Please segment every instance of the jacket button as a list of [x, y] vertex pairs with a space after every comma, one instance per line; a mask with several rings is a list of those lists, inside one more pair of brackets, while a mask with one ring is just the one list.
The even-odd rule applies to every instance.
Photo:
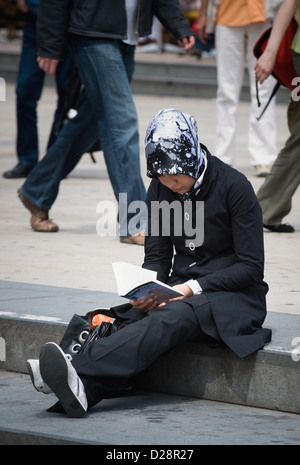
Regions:
[[190, 250], [194, 251], [195, 249], [195, 244], [191, 242], [190, 241], [189, 246]]
[[185, 212], [185, 218], [188, 222], [189, 218], [189, 213], [187, 212]]

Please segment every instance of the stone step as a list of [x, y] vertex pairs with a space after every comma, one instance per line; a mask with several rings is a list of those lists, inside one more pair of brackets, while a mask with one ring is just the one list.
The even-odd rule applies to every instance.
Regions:
[[[273, 330], [273, 341], [257, 353], [244, 359], [239, 359], [227, 349], [212, 348], [204, 344], [183, 344], [162, 357], [137, 378], [139, 388], [170, 394], [187, 396], [203, 399], [289, 412], [300, 414], [300, 343], [298, 331], [300, 326], [300, 315], [269, 312], [265, 325]], [[68, 322], [74, 313], [84, 314], [96, 308], [111, 306], [125, 301], [114, 294], [54, 287], [2, 282], [1, 288], [0, 337], [0, 349], [2, 353], [0, 369], [8, 371], [26, 373], [26, 359], [38, 357], [41, 346], [48, 341], [60, 342]]]
[[[136, 53], [135, 71], [132, 84], [132, 89], [134, 93], [189, 97], [206, 98], [215, 98], [217, 86], [216, 65], [214, 58], [200, 59], [190, 54], [170, 53]], [[18, 45], [7, 47], [0, 43], [0, 77], [4, 78], [7, 82], [16, 82], [20, 51]], [[249, 80], [246, 68], [241, 91], [241, 100], [245, 101], [249, 101]], [[277, 99], [278, 103], [288, 103], [290, 92], [282, 86], [277, 93]], [[53, 79], [47, 75], [45, 84], [51, 86], [55, 85]]]
[[[262, 409], [175, 395], [146, 391], [137, 391], [131, 396], [104, 400], [90, 410], [85, 417], [77, 420], [64, 415], [45, 412], [56, 401], [53, 395], [45, 395], [37, 392], [32, 386], [29, 376], [18, 373], [0, 371], [1, 388], [0, 445], [102, 445], [97, 450], [97, 458], [102, 464], [113, 458], [127, 464], [127, 459], [135, 462], [148, 464], [153, 461], [173, 461], [175, 451], [179, 451], [177, 457], [186, 461], [190, 455], [200, 462], [203, 456], [201, 445], [299, 445], [300, 416], [291, 413]], [[134, 460], [133, 452], [139, 453], [138, 460]]]

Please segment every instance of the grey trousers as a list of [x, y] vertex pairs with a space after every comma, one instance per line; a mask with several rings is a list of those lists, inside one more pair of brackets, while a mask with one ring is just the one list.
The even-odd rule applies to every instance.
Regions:
[[[281, 223], [283, 218], [290, 212], [292, 205], [292, 197], [300, 182], [300, 100], [298, 101], [291, 99], [290, 105], [288, 109], [288, 125], [291, 133], [284, 146], [280, 152], [264, 182], [257, 193], [257, 197], [262, 209], [263, 217], [263, 223], [267, 225], [277, 225]], [[293, 61], [297, 76], [300, 76], [300, 54], [293, 52]]]

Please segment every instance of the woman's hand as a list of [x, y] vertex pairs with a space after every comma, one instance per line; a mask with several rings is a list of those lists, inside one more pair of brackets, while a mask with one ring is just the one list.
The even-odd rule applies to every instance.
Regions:
[[289, 25], [297, 7], [299, 6], [300, 2], [299, 0], [285, 0], [281, 5], [276, 15], [266, 49], [258, 60], [254, 68], [256, 76], [256, 80], [262, 84], [266, 78], [270, 75], [274, 67], [276, 61], [276, 57], [283, 37]]
[[265, 50], [265, 51], [258, 60], [254, 68], [255, 73], [256, 77], [256, 80], [261, 84], [264, 82], [271, 73], [275, 64], [276, 59], [276, 55], [272, 53], [267, 50]]
[[196, 26], [196, 32], [197, 36], [201, 42], [201, 43], [206, 44], [206, 40], [212, 37], [208, 34], [206, 32], [207, 23], [207, 19], [206, 15], [202, 15], [197, 19]]
[[151, 297], [151, 298], [144, 300], [141, 299], [136, 301], [131, 300], [129, 301], [133, 308], [138, 311], [142, 313], [146, 313], [155, 308], [158, 306], [157, 301], [157, 297], [155, 296]]

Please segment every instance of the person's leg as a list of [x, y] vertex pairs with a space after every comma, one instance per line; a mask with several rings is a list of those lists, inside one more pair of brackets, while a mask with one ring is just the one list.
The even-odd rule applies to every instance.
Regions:
[[[36, 26], [36, 18], [30, 13], [25, 15], [25, 21], [22, 51], [19, 68], [17, 87], [16, 91], [17, 97], [17, 149], [19, 165], [9, 172], [4, 173], [4, 177], [27, 177], [32, 168], [37, 164], [39, 151], [38, 142], [37, 104], [42, 92], [45, 74], [39, 67], [37, 61]], [[71, 67], [72, 61], [70, 49], [66, 47], [65, 56], [64, 60], [60, 62], [57, 68], [56, 79], [56, 84], [58, 97], [56, 109], [47, 147], [49, 148], [56, 139], [58, 132], [58, 127], [63, 111], [68, 88]]]
[[[260, 188], [257, 193], [257, 197], [262, 208], [263, 218], [264, 225], [275, 226], [280, 225], [284, 217], [290, 212], [292, 204], [292, 197], [300, 182], [300, 102], [292, 102], [293, 108], [292, 114], [295, 122], [290, 121], [288, 125], [292, 128], [292, 132], [279, 154], [272, 167], [271, 171]], [[300, 54], [293, 53], [294, 64], [297, 74], [300, 73]], [[293, 232], [293, 228], [291, 230], [281, 232]], [[296, 106], [298, 107], [296, 112]]]
[[29, 13], [25, 15], [25, 21], [23, 37], [22, 53], [21, 53], [16, 91], [17, 99], [17, 153], [19, 162], [34, 166], [38, 161], [38, 140], [37, 117], [36, 107], [41, 95], [45, 73], [38, 67], [37, 58], [36, 33], [36, 19]]
[[[298, 105], [298, 113], [294, 125], [293, 132], [286, 142], [284, 147], [280, 152], [264, 182], [257, 193], [258, 200], [262, 209], [264, 226], [276, 226], [280, 225], [284, 217], [288, 215], [292, 206], [292, 197], [300, 182], [300, 118], [300, 105]], [[289, 230], [284, 230], [281, 232], [294, 232], [290, 227]]]
[[55, 142], [49, 149], [45, 155], [30, 173], [22, 188], [22, 193], [32, 204], [41, 209], [50, 210], [58, 194], [60, 181], [72, 171], [79, 161], [83, 153], [85, 153], [98, 138], [98, 128], [96, 120], [83, 91], [80, 97], [77, 116], [67, 122], [60, 132]]
[[215, 155], [228, 164], [232, 165], [235, 153], [236, 119], [237, 109], [244, 72], [244, 28], [234, 27], [219, 26], [216, 27], [216, 47], [218, 51], [217, 56], [217, 74], [218, 84], [216, 104], [216, 132]]
[[[87, 351], [74, 357], [71, 363], [85, 386], [89, 408], [94, 405], [109, 394], [123, 390], [128, 384], [132, 377], [146, 368], [160, 356], [180, 343], [207, 340], [200, 327], [192, 305], [181, 300], [170, 303], [160, 309], [153, 309], [141, 319], [127, 326], [106, 338], [100, 339], [91, 344]], [[205, 296], [199, 296], [203, 306], [207, 307], [209, 304]]]
[[[101, 338], [91, 343], [85, 352], [80, 353], [73, 358], [71, 363], [58, 345], [54, 343], [48, 343], [43, 346], [40, 356], [40, 367], [42, 379], [57, 396], [59, 401], [47, 411], [58, 412], [65, 412], [71, 416], [82, 416], [88, 408], [92, 407], [104, 398], [118, 397], [129, 391], [132, 378], [146, 368], [160, 356], [179, 344], [186, 342], [210, 342], [215, 340], [204, 333], [200, 326], [190, 298], [190, 302], [182, 300], [171, 302], [162, 308], [155, 309], [143, 315], [138, 314], [139, 318], [106, 338]], [[197, 297], [197, 312], [210, 313], [208, 299], [203, 294]]]
[[263, 165], [269, 168], [265, 172], [269, 171], [276, 158], [277, 151], [276, 136], [277, 138], [276, 127], [276, 117], [275, 113], [276, 97], [273, 98], [264, 114], [259, 121], [257, 119], [268, 100], [276, 83], [275, 79], [271, 75], [263, 84], [259, 85], [259, 99], [262, 105], [258, 108], [256, 92], [256, 80], [254, 70], [256, 59], [253, 53], [253, 48], [258, 38], [268, 26], [267, 24], [256, 23], [247, 26], [247, 57], [248, 71], [250, 83], [250, 90], [251, 104], [249, 121], [248, 126], [248, 149], [250, 154], [252, 166], [259, 166]]
[[[112, 187], [116, 198], [119, 202], [119, 196], [122, 192], [127, 195], [126, 210], [131, 202], [145, 200], [145, 188], [140, 173], [139, 140], [137, 116], [129, 81], [133, 71], [134, 47], [129, 46], [118, 40], [88, 39], [78, 37], [72, 39], [71, 43], [75, 60], [91, 106], [98, 121], [99, 135]], [[120, 224], [121, 230], [120, 235], [125, 238], [128, 234], [127, 224]], [[135, 215], [129, 213], [127, 219], [129, 220]]]

